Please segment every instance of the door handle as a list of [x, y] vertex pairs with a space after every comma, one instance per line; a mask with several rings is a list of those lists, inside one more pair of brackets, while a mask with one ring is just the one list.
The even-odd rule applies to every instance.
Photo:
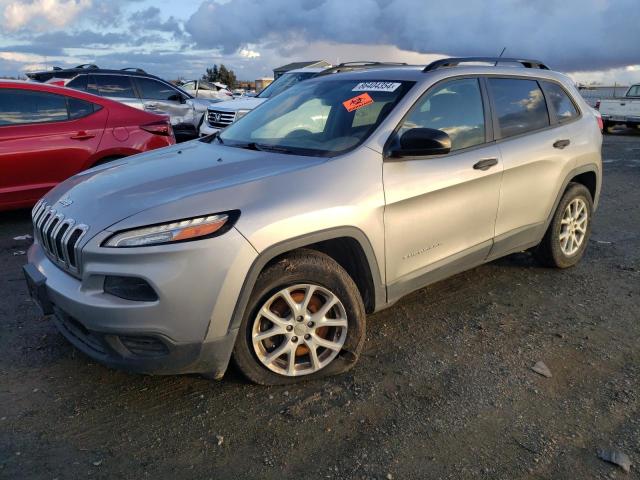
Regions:
[[473, 166], [474, 169], [479, 170], [485, 171], [498, 164], [498, 162], [497, 158], [491, 158], [489, 159], [484, 159], [479, 161], [475, 164]]
[[81, 131], [76, 134], [71, 136], [70, 138], [76, 140], [87, 140], [95, 137], [95, 135], [93, 134], [88, 133], [85, 131]]
[[553, 147], [559, 149], [563, 149], [571, 144], [569, 139], [564, 139], [562, 140], [556, 140], [558, 141], [554, 142]]

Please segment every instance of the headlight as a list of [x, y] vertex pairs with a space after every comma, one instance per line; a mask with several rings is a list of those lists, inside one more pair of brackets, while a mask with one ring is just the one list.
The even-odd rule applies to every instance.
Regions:
[[243, 117], [252, 110], [246, 109], [241, 109], [237, 111], [236, 110], [236, 114], [235, 119], [236, 121]]
[[201, 239], [222, 234], [230, 228], [238, 217], [239, 211], [218, 214], [194, 218], [118, 232], [106, 240], [103, 246], [108, 247], [132, 247], [149, 246], [170, 243]]

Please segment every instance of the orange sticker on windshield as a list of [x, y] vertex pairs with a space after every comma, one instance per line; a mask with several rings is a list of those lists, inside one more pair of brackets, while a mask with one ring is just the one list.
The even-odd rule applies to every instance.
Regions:
[[373, 103], [375, 102], [367, 92], [352, 98], [344, 102], [343, 103], [344, 107], [346, 108], [348, 112], [351, 112], [358, 109]]

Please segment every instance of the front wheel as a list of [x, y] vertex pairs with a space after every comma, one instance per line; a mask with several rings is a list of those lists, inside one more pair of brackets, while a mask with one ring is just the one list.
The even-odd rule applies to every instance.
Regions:
[[351, 368], [359, 356], [364, 342], [366, 317], [363, 303], [356, 285], [344, 269], [328, 256], [311, 250], [299, 250], [281, 259], [265, 269], [259, 276], [242, 321], [233, 354], [234, 361], [247, 378], [256, 383], [268, 385], [281, 385], [341, 373]]
[[590, 192], [584, 185], [576, 183], [570, 183], [559, 203], [553, 218], [542, 241], [536, 250], [536, 256], [545, 265], [558, 268], [566, 268], [576, 265], [583, 256], [587, 246], [591, 230], [591, 220], [593, 209], [593, 201]]

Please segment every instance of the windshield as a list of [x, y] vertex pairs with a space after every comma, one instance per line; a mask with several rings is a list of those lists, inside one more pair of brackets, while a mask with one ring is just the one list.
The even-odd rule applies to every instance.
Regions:
[[316, 75], [316, 72], [300, 72], [296, 73], [286, 73], [282, 75], [260, 92], [257, 96], [259, 98], [270, 98], [286, 90], [301, 81], [309, 79]]
[[334, 156], [352, 149], [364, 141], [385, 118], [414, 83], [403, 81], [374, 81], [360, 82], [356, 80], [328, 80], [324, 79], [302, 82], [255, 109], [220, 133], [219, 140], [226, 145], [233, 147], [278, 151], [284, 153], [320, 156]]

